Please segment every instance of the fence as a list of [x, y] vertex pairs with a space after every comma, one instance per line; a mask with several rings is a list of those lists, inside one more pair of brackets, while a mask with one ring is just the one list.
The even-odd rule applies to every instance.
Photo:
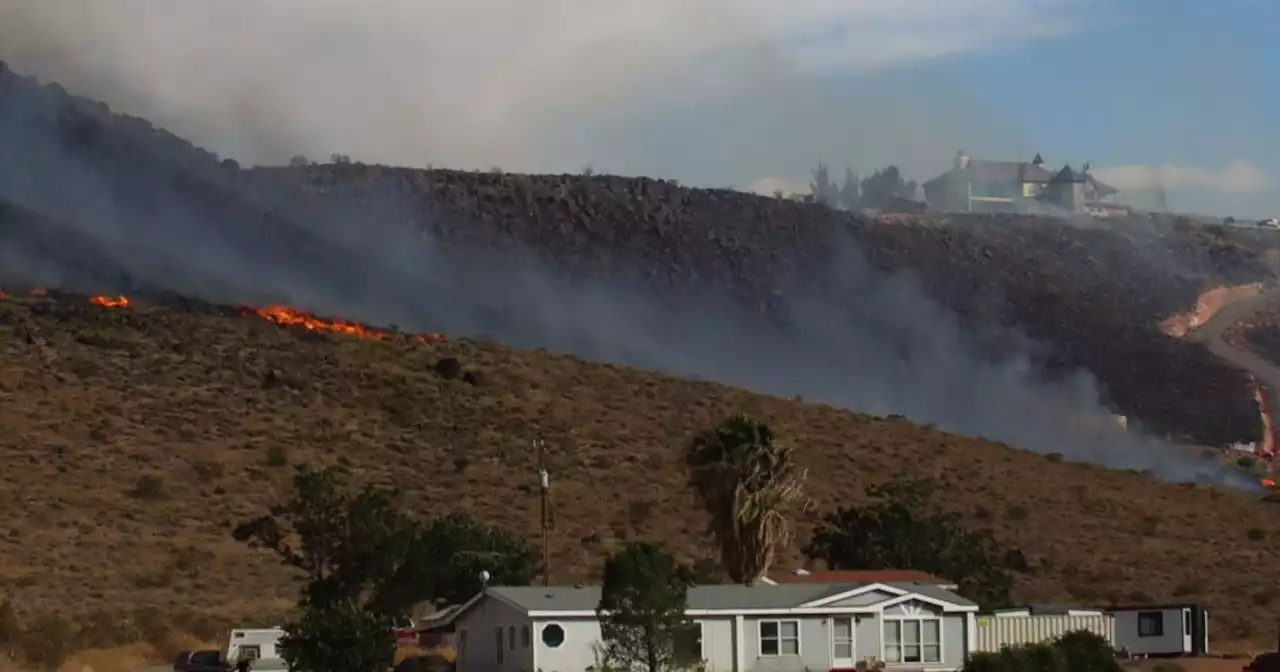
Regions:
[[1086, 630], [1101, 636], [1114, 644], [1115, 638], [1114, 616], [1108, 615], [1088, 616], [1039, 615], [1035, 616], [978, 616], [975, 651], [998, 651], [1002, 646], [1036, 643], [1050, 640], [1072, 631]]

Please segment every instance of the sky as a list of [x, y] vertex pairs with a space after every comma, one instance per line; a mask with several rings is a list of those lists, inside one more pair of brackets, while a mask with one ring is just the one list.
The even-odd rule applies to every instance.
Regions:
[[602, 3], [583, 0], [283, 0], [79, 0], [69, 3], [0, 0], [0, 57], [15, 69], [107, 102], [113, 109], [143, 117], [242, 164], [281, 163], [297, 153], [321, 159], [336, 151], [365, 162], [528, 172], [603, 172], [673, 178], [689, 185], [802, 191], [816, 162], [865, 174], [891, 162], [920, 182], [946, 169], [959, 148], [976, 157], [1029, 160], [1038, 151], [1051, 167], [1087, 163], [1134, 205], [1149, 206], [1161, 185], [1173, 210], [1242, 217], [1280, 216], [1280, 42], [1266, 30], [1280, 24], [1280, 2], [1257, 0], [648, 0], [642, 3]]

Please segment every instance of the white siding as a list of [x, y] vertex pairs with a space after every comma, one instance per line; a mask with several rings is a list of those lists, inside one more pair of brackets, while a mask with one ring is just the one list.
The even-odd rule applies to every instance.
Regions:
[[[1119, 648], [1127, 649], [1130, 653], [1139, 655], [1156, 654], [1173, 654], [1189, 652], [1185, 644], [1183, 612], [1189, 609], [1171, 609], [1127, 610], [1114, 612], [1115, 622], [1115, 634], [1114, 645]], [[1161, 636], [1139, 636], [1139, 615], [1149, 613], [1160, 613], [1163, 632]]]
[[1087, 630], [1103, 637], [1114, 645], [1115, 639], [1115, 619], [1109, 615], [1093, 616], [1069, 616], [1047, 615], [1028, 616], [1000, 614], [995, 616], [986, 615], [977, 617], [977, 627], [975, 651], [997, 651], [1004, 646], [1044, 642], [1075, 630]]
[[[533, 669], [542, 672], [581, 672], [591, 667], [598, 667], [597, 651], [601, 643], [601, 631], [596, 618], [541, 619], [534, 622], [532, 633], [535, 651]], [[734, 638], [734, 618], [693, 619], [702, 626], [703, 654], [709, 670], [724, 672], [732, 672], [736, 645]], [[544, 628], [551, 624], [559, 625], [565, 632], [564, 643], [554, 648], [545, 644], [542, 636]], [[459, 670], [459, 672], [477, 672], [473, 670]]]
[[[523, 647], [522, 630], [531, 624], [524, 613], [497, 599], [485, 598], [480, 600], [456, 621], [458, 654], [457, 672], [531, 672], [535, 669], [533, 643], [536, 633], [531, 632], [531, 647]], [[502, 663], [498, 662], [496, 629], [502, 627]], [[513, 649], [509, 636], [513, 631], [515, 637]], [[464, 631], [466, 643], [462, 644]]]

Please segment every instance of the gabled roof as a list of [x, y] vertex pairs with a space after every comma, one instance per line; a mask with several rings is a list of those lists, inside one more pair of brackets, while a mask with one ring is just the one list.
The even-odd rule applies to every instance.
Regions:
[[963, 168], [954, 168], [947, 172], [924, 183], [927, 186], [953, 180], [968, 180], [987, 183], [1007, 183], [1011, 184], [1027, 182], [1034, 183], [1048, 183], [1054, 176], [1041, 166], [1023, 162], [970, 159], [967, 166]]
[[763, 580], [767, 583], [782, 584], [809, 583], [917, 583], [935, 585], [953, 590], [957, 587], [954, 582], [916, 570], [843, 570], [815, 571], [797, 570], [769, 572]]
[[1080, 173], [1074, 170], [1068, 165], [1064, 165], [1062, 169], [1050, 179], [1050, 183], [1083, 183], [1087, 181], [1085, 177]]
[[[936, 585], [907, 582], [868, 582], [864, 583], [827, 583], [759, 584], [750, 586], [738, 584], [693, 586], [686, 597], [690, 614], [779, 613], [820, 614], [830, 610], [875, 611], [882, 607], [917, 599], [934, 604], [948, 611], [977, 611], [977, 604]], [[600, 600], [600, 586], [523, 586], [519, 587], [491, 586], [451, 613], [446, 620], [451, 622], [484, 597], [498, 599], [534, 617], [589, 617], [594, 615]], [[889, 594], [870, 604], [858, 607], [832, 606], [837, 602], [862, 594], [880, 592]]]
[[1086, 172], [1084, 173], [1084, 177], [1088, 184], [1090, 184], [1099, 195], [1106, 196], [1120, 193], [1117, 189], [1098, 180], [1090, 174]]

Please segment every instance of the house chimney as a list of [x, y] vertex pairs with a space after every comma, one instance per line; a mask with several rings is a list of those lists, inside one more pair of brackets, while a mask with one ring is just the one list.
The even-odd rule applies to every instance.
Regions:
[[958, 150], [954, 159], [953, 164], [954, 168], [961, 170], [967, 168], [970, 162], [970, 159], [963, 150]]

